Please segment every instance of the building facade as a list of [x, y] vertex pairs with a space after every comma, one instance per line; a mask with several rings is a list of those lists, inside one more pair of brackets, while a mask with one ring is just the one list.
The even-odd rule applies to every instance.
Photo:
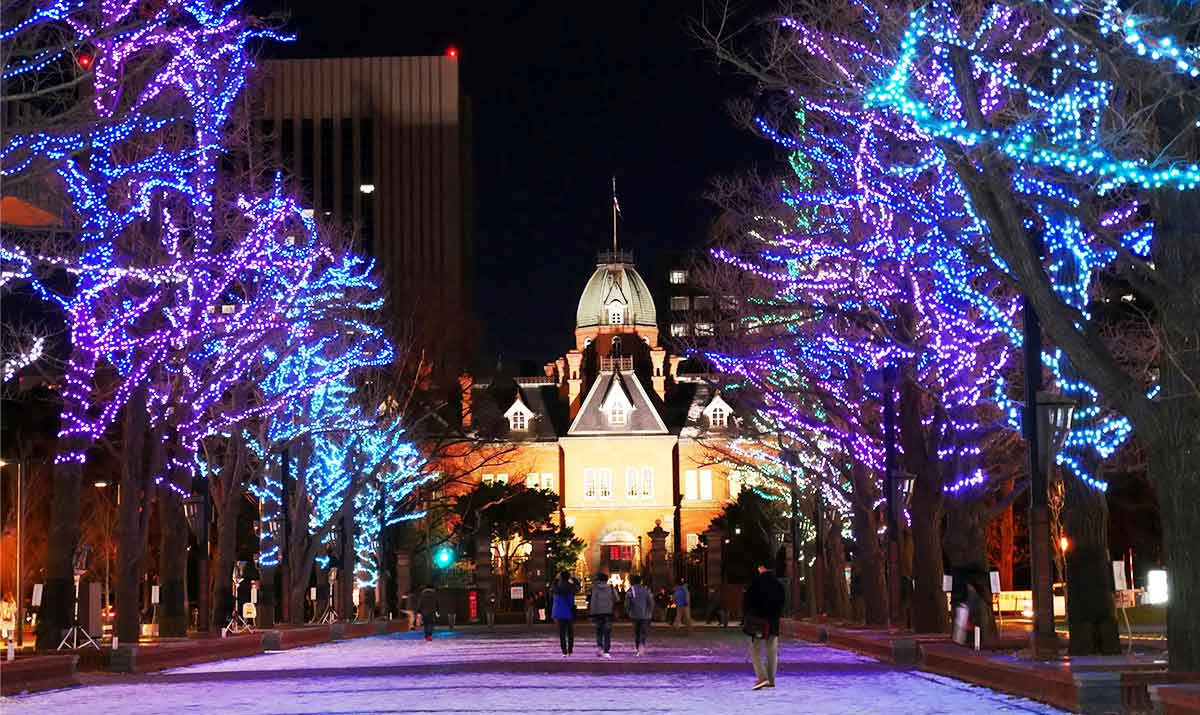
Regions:
[[335, 221], [351, 229], [360, 248], [377, 259], [386, 278], [393, 318], [405, 334], [413, 334], [429, 356], [437, 356], [439, 372], [457, 373], [467, 352], [469, 235], [468, 204], [469, 151], [464, 130], [465, 106], [460, 91], [457, 59], [449, 57], [384, 57], [272, 60], [263, 62], [264, 77], [259, 126], [279, 164], [296, 181], [318, 219]]
[[658, 316], [653, 299], [628, 252], [603, 252], [585, 285], [577, 309], [573, 345], [563, 354], [545, 365], [541, 376], [462, 377], [464, 421], [478, 437], [511, 447], [508, 457], [479, 476], [484, 481], [498, 480], [554, 490], [560, 497], [560, 518], [587, 542], [584, 558], [586, 573], [607, 572], [622, 580], [645, 563], [651, 543], [647, 534], [658, 526], [670, 533], [666, 545], [673, 552], [690, 551], [728, 501], [736, 498], [745, 478], [723, 457], [729, 444], [740, 437], [741, 418], [736, 411], [737, 400], [710, 375], [678, 373], [679, 360], [659, 344]]

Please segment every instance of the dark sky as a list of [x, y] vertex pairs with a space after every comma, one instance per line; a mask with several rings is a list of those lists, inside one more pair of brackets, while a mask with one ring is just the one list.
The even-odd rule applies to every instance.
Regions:
[[616, 174], [623, 217], [621, 247], [633, 250], [638, 267], [652, 287], [658, 284], [662, 251], [700, 246], [716, 211], [703, 196], [712, 177], [750, 167], [764, 158], [765, 145], [732, 124], [724, 104], [749, 89], [745, 79], [718, 72], [709, 53], [688, 32], [685, 24], [699, 13], [702, 0], [626, 0], [577, 2], [446, 0], [431, 3], [348, 0], [316, 3], [305, 0], [254, 0], [254, 10], [288, 9], [299, 42], [266, 51], [273, 56], [440, 55], [451, 45], [459, 49], [463, 91], [471, 104], [474, 168], [473, 303], [484, 333], [480, 353], [486, 363], [502, 352], [506, 363], [515, 358], [552, 359], [570, 347], [576, 301], [594, 265], [595, 252], [610, 245], [610, 176]]

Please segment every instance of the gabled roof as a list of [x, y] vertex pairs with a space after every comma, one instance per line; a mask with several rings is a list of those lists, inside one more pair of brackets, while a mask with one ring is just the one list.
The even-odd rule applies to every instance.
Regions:
[[[679, 424], [679, 436], [685, 438], [697, 438], [705, 436], [736, 436], [742, 433], [741, 418], [746, 417], [748, 408], [739, 400], [736, 390], [721, 389], [713, 377], [705, 375], [679, 375], [668, 401], [672, 424]], [[729, 412], [727, 428], [710, 429], [709, 418], [713, 409], [718, 406], [725, 407]]]
[[[666, 425], [642, 384], [633, 371], [612, 371], [600, 374], [592, 385], [568, 431], [568, 435], [632, 434], [669, 434]], [[614, 400], [622, 400], [628, 403], [629, 412], [626, 425], [609, 424], [606, 409]]]
[[[560, 396], [558, 386], [552, 381], [527, 378], [498, 377], [489, 381], [479, 382], [472, 386], [472, 433], [487, 439], [502, 439], [518, 441], [552, 441], [565, 432], [567, 417], [566, 405]], [[511, 431], [508, 418], [515, 409], [523, 409], [529, 415], [526, 430]]]

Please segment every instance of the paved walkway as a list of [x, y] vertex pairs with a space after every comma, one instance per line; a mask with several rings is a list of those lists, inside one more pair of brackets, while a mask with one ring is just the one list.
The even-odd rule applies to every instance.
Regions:
[[581, 628], [574, 656], [562, 658], [552, 628], [440, 631], [432, 644], [412, 633], [353, 640], [190, 667], [144, 676], [91, 676], [87, 687], [4, 699], [0, 708], [4, 714], [121, 712], [141, 715], [199, 713], [240, 714], [530, 712], [563, 713], [800, 713], [837, 714], [895, 712], [917, 714], [1060, 713], [1052, 708], [944, 678], [897, 668], [828, 647], [792, 642], [783, 644], [777, 689], [750, 692], [753, 679], [745, 654], [746, 639], [734, 629], [697, 628], [687, 635], [660, 626], [651, 631], [651, 651], [640, 659], [632, 655], [630, 628], [619, 626], [614, 633], [613, 659], [600, 659], [590, 646], [591, 629]]

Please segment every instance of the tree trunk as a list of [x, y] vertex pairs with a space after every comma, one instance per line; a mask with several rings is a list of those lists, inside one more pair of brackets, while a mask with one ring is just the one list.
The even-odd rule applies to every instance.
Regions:
[[1107, 539], [1108, 512], [1104, 493], [1084, 484], [1067, 470], [1062, 470], [1066, 493], [1064, 503], [1064, 526], [1069, 545], [1066, 556], [1067, 614], [1070, 635], [1069, 650], [1071, 655], [1114, 655], [1120, 653], [1120, 642], [1115, 610], [1111, 564]]
[[948, 629], [948, 614], [942, 583], [944, 571], [941, 532], [942, 510], [942, 495], [924, 493], [919, 476], [910, 508], [912, 519], [911, 531], [913, 546], [913, 587], [911, 612], [912, 628], [916, 633], [945, 633]]
[[120, 642], [135, 644], [140, 636], [140, 586], [144, 572], [151, 502], [151, 476], [163, 467], [164, 453], [161, 440], [153, 438], [147, 440], [148, 416], [143, 407], [144, 391], [132, 396], [126, 417], [124, 447], [124, 461], [119, 496], [118, 551], [116, 581], [116, 610], [114, 633]]
[[166, 486], [161, 486], [158, 491], [159, 514], [161, 531], [159, 577], [160, 582], [159, 635], [163, 637], [183, 637], [187, 635], [188, 620], [186, 590], [186, 582], [188, 551], [188, 525], [183, 509], [181, 497]]
[[1163, 435], [1149, 445], [1149, 470], [1157, 492], [1163, 527], [1164, 553], [1166, 557], [1170, 599], [1168, 603], [1167, 631], [1169, 669], [1174, 672], [1200, 672], [1200, 613], [1200, 548], [1200, 502], [1195, 493], [1196, 478], [1200, 473], [1200, 450], [1195, 433], [1187, 437], [1180, 428], [1173, 428], [1169, 434]]
[[831, 514], [831, 518], [827, 519], [825, 523], [827, 531], [825, 535], [826, 559], [827, 568], [825, 582], [827, 613], [834, 618], [844, 619], [849, 617], [851, 613], [849, 598], [849, 590], [845, 575], [846, 560], [842, 532], [841, 518], [835, 514]]
[[[994, 643], [998, 635], [991, 605], [991, 593], [987, 554], [987, 527], [983, 505], [976, 499], [967, 496], [946, 500], [946, 522], [943, 546], [953, 580], [951, 600], [954, 605], [965, 603], [972, 608], [972, 620], [981, 630], [982, 643], [986, 645]], [[974, 596], [969, 590], [974, 589]]]
[[260, 577], [258, 595], [256, 625], [262, 629], [270, 629], [275, 626], [276, 592], [275, 582], [277, 570], [274, 566], [260, 567]]
[[223, 628], [233, 615], [235, 605], [232, 583], [232, 574], [237, 555], [237, 523], [238, 513], [242, 500], [240, 492], [231, 490], [231, 494], [223, 494], [222, 504], [217, 505], [217, 544], [213, 578], [213, 607], [211, 617], [214, 631]]
[[340, 558], [343, 566], [339, 572], [337, 586], [340, 592], [339, 598], [340, 604], [339, 614], [343, 620], [354, 620], [357, 614], [353, 602], [353, 593], [355, 585], [356, 557], [354, 542], [357, 526], [354, 520], [353, 510], [349, 510], [342, 520], [342, 534]]
[[38, 615], [36, 647], [40, 650], [51, 650], [59, 646], [64, 630], [72, 626], [75, 593], [74, 584], [73, 557], [80, 540], [80, 494], [83, 465], [75, 460], [54, 464], [50, 531], [42, 605]]
[[888, 622], [888, 594], [884, 568], [885, 562], [884, 554], [879, 543], [877, 510], [863, 509], [859, 499], [855, 499], [854, 529], [857, 563], [859, 570], [859, 586], [864, 605], [865, 624], [869, 626], [886, 626]]
[[289, 566], [291, 570], [292, 587], [288, 596], [289, 600], [290, 620], [293, 625], [304, 625], [304, 602], [308, 591], [314, 565], [310, 557], [302, 562], [293, 561], [289, 558]]
[[1000, 576], [1001, 589], [1005, 591], [1014, 590], [1013, 582], [1015, 563], [1015, 526], [1014, 507], [1010, 504], [993, 523], [993, 527], [998, 531], [999, 555], [997, 566]]

